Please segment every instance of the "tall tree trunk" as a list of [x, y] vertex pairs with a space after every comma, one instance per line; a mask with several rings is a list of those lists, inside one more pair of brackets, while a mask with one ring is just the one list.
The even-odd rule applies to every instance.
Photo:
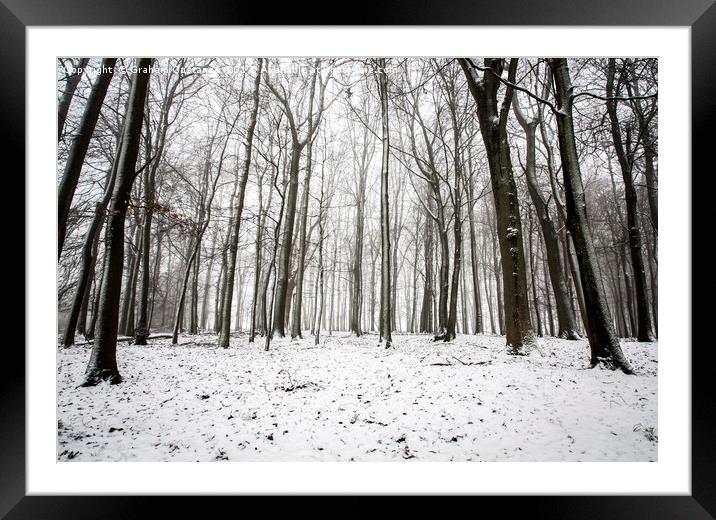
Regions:
[[318, 253], [318, 288], [316, 296], [316, 311], [313, 324], [315, 338], [314, 339], [315, 346], [320, 344], [320, 335], [324, 304], [324, 260], [323, 255], [324, 233], [324, 174], [321, 177], [321, 194], [319, 204], [318, 224], [319, 230]]
[[[323, 225], [322, 221], [319, 221], [319, 237], [318, 252], [319, 258], [318, 287], [318, 292], [316, 298], [316, 314], [314, 322], [314, 332], [315, 336], [314, 341], [315, 345], [320, 345], [320, 339], [321, 323], [324, 304], [324, 279], [323, 256], [323, 239], [324, 235], [323, 230]], [[319, 219], [322, 218], [319, 214]]]
[[456, 336], [457, 310], [457, 304], [462, 262], [462, 243], [463, 239], [462, 226], [462, 207], [463, 167], [462, 163], [460, 135], [461, 129], [457, 112], [457, 102], [455, 95], [454, 83], [447, 83], [448, 106], [451, 118], [453, 133], [453, 154], [454, 184], [452, 196], [453, 208], [453, 229], [454, 255], [451, 288], [450, 305], [447, 329], [446, 340], [453, 340]]
[[425, 230], [424, 245], [425, 277], [425, 281], [421, 308], [419, 332], [424, 333], [428, 333], [433, 332], [433, 299], [434, 295], [433, 280], [433, 242], [434, 238], [433, 234], [434, 224], [430, 214], [433, 210], [433, 199], [430, 193], [430, 187], [426, 186]]
[[253, 100], [250, 119], [246, 135], [244, 163], [236, 197], [236, 204], [228, 252], [223, 305], [223, 313], [221, 321], [221, 330], [218, 341], [220, 347], [228, 348], [229, 343], [233, 294], [236, 268], [236, 261], [241, 220], [243, 211], [246, 187], [251, 164], [251, 156], [259, 104], [259, 93], [263, 61], [260, 57], [257, 61], [257, 71], [254, 83]]
[[477, 244], [476, 238], [474, 208], [475, 203], [474, 194], [474, 188], [472, 178], [472, 169], [469, 176], [465, 181], [468, 188], [468, 195], [469, 199], [467, 203], [469, 224], [470, 250], [470, 256], [474, 306], [474, 324], [473, 333], [480, 334], [484, 332], [484, 326], [482, 313], [481, 300], [482, 302], [479, 278], [479, 270]]
[[109, 85], [114, 73], [114, 66], [117, 58], [107, 58], [102, 61], [102, 70], [93, 86], [88, 99], [62, 175], [58, 189], [58, 261], [62, 253], [67, 227], [67, 222], [71, 205], [86, 155], [102, 106]]
[[329, 334], [330, 336], [336, 327], [335, 314], [336, 282], [337, 256], [338, 246], [338, 238], [341, 228], [341, 221], [339, 213], [337, 224], [334, 229], [333, 253], [332, 257], [331, 284], [331, 297], [330, 302], [329, 325]]
[[[404, 195], [404, 190], [397, 190], [395, 200], [395, 210], [393, 213], [393, 240], [391, 243], [391, 252], [392, 258], [391, 262], [392, 274], [391, 279], [392, 283], [391, 288], [391, 325], [392, 330], [397, 330], [396, 321], [399, 318], [397, 310], [397, 292], [399, 269], [401, 264], [398, 260], [399, 244], [402, 233], [403, 225]], [[397, 195], [400, 194], [400, 199]]]
[[363, 146], [360, 165], [358, 175], [359, 176], [356, 197], [356, 215], [355, 244], [352, 271], [352, 280], [353, 292], [351, 304], [351, 318], [350, 329], [352, 333], [359, 337], [363, 334], [361, 321], [363, 300], [362, 273], [363, 255], [364, 211], [366, 195], [367, 160], [368, 152], [367, 140], [368, 128], [364, 131]]
[[237, 301], [237, 313], [236, 311], [234, 330], [240, 333], [242, 329], [243, 319], [243, 290], [245, 275], [244, 277], [244, 272], [240, 270], [238, 277], [239, 281], [237, 289], [237, 293], [236, 297]]
[[445, 341], [450, 341], [456, 337], [457, 312], [457, 305], [460, 275], [462, 255], [462, 220], [460, 214], [461, 197], [459, 194], [459, 180], [456, 180], [456, 185], [454, 197], [456, 202], [455, 206], [454, 225], [454, 242], [453, 265], [450, 290], [450, 295], [449, 312], [445, 337]]
[[380, 213], [381, 223], [381, 331], [380, 340], [385, 340], [385, 349], [392, 347], [392, 333], [391, 329], [393, 308], [391, 310], [391, 280], [390, 257], [391, 249], [390, 245], [389, 204], [389, 157], [390, 151], [387, 79], [386, 62], [385, 58], [376, 58], [378, 88], [381, 105], [381, 133], [382, 149], [381, 174], [381, 209]]
[[[507, 87], [502, 104], [498, 109], [497, 97], [503, 68], [502, 59], [485, 59], [483, 77], [478, 77], [476, 68], [465, 59], [459, 59], [468, 81], [468, 86], [476, 104], [480, 129], [487, 151], [497, 222], [497, 232], [503, 268], [504, 304], [506, 332], [506, 341], [511, 354], [524, 354], [523, 345], [531, 343], [533, 338], [527, 292], [527, 282], [521, 220], [517, 189], [514, 178], [507, 133], [507, 123], [513, 92], [512, 87]], [[513, 58], [510, 62], [508, 78], [514, 83], [518, 61]]]
[[[371, 272], [370, 285], [371, 289], [370, 308], [370, 328], [371, 332], [376, 332], [375, 322], [376, 300], [376, 265], [378, 254], [378, 248], [371, 245]], [[370, 240], [373, 244], [373, 239]]]
[[626, 373], [632, 373], [632, 369], [623, 354], [609, 314], [606, 299], [597, 275], [596, 257], [589, 228], [585, 196], [576, 145], [572, 115], [573, 90], [566, 58], [555, 58], [550, 60], [550, 65], [554, 79], [558, 109], [556, 116], [564, 179], [567, 216], [567, 225], [574, 241], [584, 295], [585, 305], [588, 316], [586, 327], [591, 351], [591, 365], [595, 366], [601, 362], [615, 368], [619, 368]]
[[93, 386], [105, 379], [113, 384], [120, 383], [122, 379], [117, 366], [116, 349], [119, 303], [124, 256], [124, 227], [127, 208], [133, 183], [136, 177], [135, 170], [141, 135], [144, 108], [149, 76], [149, 67], [152, 60], [147, 58], [139, 58], [137, 62], [137, 72], [134, 73], [124, 125], [121, 150], [119, 156], [114, 190], [110, 207], [108, 233], [105, 249], [105, 265], [99, 307], [99, 316], [96, 336], [89, 362], [81, 386]]

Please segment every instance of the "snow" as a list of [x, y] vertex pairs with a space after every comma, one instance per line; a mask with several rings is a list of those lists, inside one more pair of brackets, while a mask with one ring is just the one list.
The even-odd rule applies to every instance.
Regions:
[[539, 337], [539, 347], [526, 356], [507, 356], [504, 337], [460, 335], [451, 343], [433, 343], [430, 336], [394, 334], [394, 349], [382, 349], [375, 334], [357, 338], [336, 332], [314, 347], [312, 336], [303, 340], [275, 339], [269, 352], [263, 352], [263, 338], [250, 345], [245, 335], [232, 338], [230, 349], [218, 349], [215, 335], [181, 336], [179, 347], [172, 347], [168, 340], [156, 340], [149, 346], [118, 345], [118, 361], [124, 383], [78, 389], [90, 352], [89, 346], [58, 350], [58, 461], [383, 461], [657, 461], [657, 343], [624, 342], [621, 347], [637, 371], [635, 376], [605, 369], [588, 369], [588, 343]]

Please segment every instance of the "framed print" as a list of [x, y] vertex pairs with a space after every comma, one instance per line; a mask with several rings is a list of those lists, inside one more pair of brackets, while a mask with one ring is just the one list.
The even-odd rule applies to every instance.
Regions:
[[703, 0], [664, 4], [541, 1], [536, 3], [455, 2], [453, 6], [361, 6], [351, 27], [292, 8], [274, 13], [259, 5], [144, 2], [141, 11], [110, 2], [67, 1], [50, 4], [4, 0], [2, 7], [4, 140], [25, 176], [25, 351], [6, 349], [15, 377], [3, 379], [0, 513], [10, 518], [134, 516], [153, 499], [136, 495], [395, 494], [520, 495], [523, 508], [547, 517], [713, 517], [715, 510], [708, 345], [693, 335], [711, 306], [692, 304], [692, 276], [709, 280], [708, 233], [690, 228], [711, 221], [692, 194], [708, 194], [713, 93], [715, 6]]

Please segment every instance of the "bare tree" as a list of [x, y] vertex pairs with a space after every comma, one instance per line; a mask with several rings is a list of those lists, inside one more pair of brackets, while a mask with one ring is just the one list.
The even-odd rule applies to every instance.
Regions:
[[102, 69], [92, 88], [66, 163], [58, 188], [58, 261], [62, 253], [67, 227], [67, 222], [72, 202], [85, 158], [110, 82], [114, 74], [115, 58], [107, 58], [102, 61]]
[[[508, 84], [499, 109], [497, 98], [504, 66], [502, 59], [485, 59], [483, 67], [476, 66], [470, 59], [460, 58], [459, 62], [465, 74], [471, 94], [475, 100], [480, 127], [488, 157], [497, 222], [497, 232], [503, 269], [504, 305], [507, 346], [512, 354], [523, 354], [523, 344], [531, 342], [533, 337], [527, 292], [526, 269], [520, 210], [507, 135], [507, 122], [514, 90]], [[509, 63], [508, 80], [514, 83], [518, 60], [513, 58]], [[483, 71], [481, 78], [477, 71]]]
[[554, 80], [557, 104], [556, 114], [561, 157], [564, 176], [567, 217], [567, 224], [574, 241], [588, 318], [586, 326], [591, 352], [591, 366], [603, 363], [628, 373], [632, 373], [631, 367], [623, 354], [613, 326], [601, 284], [598, 278], [595, 253], [589, 228], [585, 196], [577, 152], [572, 117], [572, 110], [574, 95], [566, 58], [554, 58], [549, 61]]
[[392, 323], [391, 294], [390, 247], [389, 202], [389, 160], [390, 148], [388, 102], [388, 84], [385, 58], [377, 58], [375, 62], [375, 69], [381, 107], [382, 156], [381, 169], [381, 289], [381, 314], [380, 340], [385, 340], [385, 349], [392, 347], [392, 334], [391, 327]]
[[263, 61], [260, 57], [257, 61], [257, 70], [254, 84], [252, 109], [246, 135], [244, 163], [235, 199], [236, 204], [228, 252], [228, 261], [224, 288], [223, 309], [221, 324], [221, 330], [218, 341], [218, 345], [225, 348], [229, 346], [234, 279], [236, 270], [236, 261], [240, 227], [246, 189], [250, 167], [254, 134], [259, 106], [259, 93]]
[[133, 75], [117, 168], [114, 190], [110, 206], [108, 232], [105, 249], [105, 264], [102, 285], [96, 336], [91, 355], [81, 386], [92, 386], [104, 380], [114, 384], [122, 382], [117, 365], [116, 352], [118, 317], [124, 246], [124, 224], [132, 186], [136, 177], [135, 167], [140, 143], [146, 93], [150, 75], [149, 70], [152, 60], [147, 58], [137, 59], [137, 70]]

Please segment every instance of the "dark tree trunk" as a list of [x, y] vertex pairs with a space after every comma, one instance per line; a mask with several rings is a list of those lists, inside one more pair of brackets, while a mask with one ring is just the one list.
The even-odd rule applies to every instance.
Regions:
[[[511, 354], [524, 354], [523, 345], [531, 343], [533, 338], [527, 292], [527, 282], [519, 203], [513, 172], [507, 133], [507, 122], [513, 91], [511, 87], [507, 87], [501, 107], [498, 107], [497, 97], [503, 66], [501, 59], [485, 59], [485, 68], [482, 78], [478, 76], [476, 68], [464, 58], [459, 60], [468, 81], [468, 86], [476, 104], [480, 129], [486, 147], [491, 176], [497, 223], [497, 231], [503, 268], [504, 304], [507, 346]], [[513, 83], [516, 74], [517, 60], [511, 59], [508, 76]]]
[[300, 154], [299, 143], [295, 143], [291, 155], [290, 172], [286, 205], [285, 219], [281, 242], [277, 275], [275, 299], [280, 303], [273, 309], [272, 331], [281, 337], [285, 337], [286, 303], [288, 292], [288, 282], [290, 271], [290, 259], [292, 247], [294, 222], [295, 218], [298, 187], [298, 177]]
[[428, 333], [433, 332], [433, 324], [434, 320], [433, 313], [433, 299], [434, 295], [433, 280], [434, 275], [433, 270], [433, 258], [434, 238], [433, 233], [434, 225], [430, 214], [433, 210], [433, 200], [428, 186], [426, 192], [426, 213], [425, 226], [424, 249], [425, 273], [425, 279], [421, 309], [419, 331], [422, 333]]
[[319, 214], [319, 221], [318, 268], [318, 291], [316, 297], [316, 314], [314, 324], [314, 335], [315, 333], [314, 344], [316, 345], [320, 345], [320, 337], [321, 325], [324, 303], [324, 276], [323, 253], [323, 245], [324, 233], [323, 228], [322, 215]]
[[390, 145], [389, 136], [388, 93], [387, 71], [385, 69], [386, 61], [384, 57], [376, 60], [379, 96], [381, 104], [381, 131], [382, 150], [381, 173], [381, 209], [380, 213], [381, 223], [381, 328], [380, 341], [385, 340], [385, 349], [392, 347], [392, 333], [391, 329], [393, 309], [391, 309], [391, 274], [390, 263], [391, 259], [389, 207], [389, 163]]
[[474, 333], [479, 334], [484, 333], [484, 327], [481, 303], [482, 299], [481, 294], [479, 276], [479, 270], [477, 244], [475, 226], [474, 206], [475, 202], [474, 195], [474, 188], [472, 180], [472, 170], [470, 173], [469, 178], [465, 180], [468, 187], [468, 194], [469, 200], [467, 205], [468, 209], [469, 228], [470, 238], [470, 257], [472, 277], [472, 281], [474, 305]]
[[58, 189], [58, 261], [62, 253], [67, 227], [67, 222], [71, 205], [86, 155], [102, 106], [106, 93], [114, 72], [115, 58], [107, 58], [102, 61], [102, 70], [92, 88], [76, 135], [68, 156]]
[[419, 214], [416, 216], [413, 240], [414, 238], [414, 259], [412, 263], [412, 295], [408, 303], [410, 310], [409, 331], [411, 334], [416, 332], [418, 323], [417, 308], [417, 289], [419, 273], [418, 262], [420, 255], [421, 240], [418, 235], [421, 228], [421, 218]]
[[399, 244], [403, 228], [404, 191], [399, 189], [396, 193], [394, 202], [393, 223], [392, 229], [393, 235], [393, 239], [391, 242], [391, 256], [392, 254], [391, 265], [392, 272], [391, 279], [391, 300], [390, 304], [391, 312], [391, 330], [398, 330], [397, 323], [398, 316], [397, 313], [397, 292], [399, 268], [401, 264], [398, 260]]
[[124, 228], [126, 213], [132, 186], [136, 176], [135, 169], [140, 142], [144, 108], [149, 76], [149, 67], [152, 60], [147, 58], [137, 59], [138, 70], [133, 76], [119, 157], [114, 190], [110, 207], [108, 233], [105, 249], [105, 265], [99, 307], [99, 314], [96, 337], [82, 386], [93, 386], [101, 381], [106, 380], [113, 384], [120, 383], [122, 379], [118, 370], [116, 355], [118, 316], [122, 272], [124, 241]]
[[608, 309], [606, 299], [597, 275], [596, 257], [589, 228], [585, 197], [577, 151], [572, 116], [572, 99], [573, 91], [566, 58], [557, 58], [549, 60], [554, 79], [558, 109], [556, 116], [558, 127], [558, 134], [564, 177], [567, 218], [567, 225], [574, 241], [582, 284], [587, 315], [587, 331], [591, 352], [591, 365], [595, 366], [601, 362], [615, 368], [620, 368], [626, 373], [632, 373], [632, 369], [623, 354]]
[[457, 104], [454, 83], [445, 80], [449, 112], [450, 112], [453, 134], [453, 155], [454, 185], [452, 189], [453, 215], [453, 237], [454, 247], [449, 312], [445, 340], [449, 341], [456, 338], [458, 298], [460, 283], [462, 256], [462, 203], [463, 171], [460, 135], [461, 129], [457, 112]]

